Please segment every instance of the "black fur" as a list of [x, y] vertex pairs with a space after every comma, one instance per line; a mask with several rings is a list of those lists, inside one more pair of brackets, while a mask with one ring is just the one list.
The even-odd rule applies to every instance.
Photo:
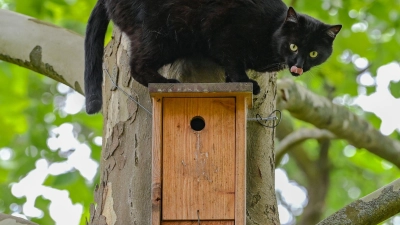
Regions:
[[[132, 77], [146, 87], [150, 83], [174, 83], [179, 81], [172, 79], [168, 79], [160, 75], [157, 71], [164, 65], [171, 63], [180, 58], [199, 57], [208, 58], [224, 68], [227, 82], [253, 82], [253, 94], [259, 94], [260, 88], [257, 82], [248, 78], [246, 70], [250, 69], [260, 72], [275, 71], [294, 66], [305, 72], [314, 66], [321, 64], [332, 54], [332, 43], [336, 35], [341, 30], [341, 25], [330, 26], [308, 16], [296, 13], [293, 8], [289, 8], [280, 0], [98, 0], [88, 22], [85, 43], [85, 77], [86, 111], [90, 114], [98, 112], [101, 108], [102, 102], [101, 84], [102, 80], [102, 62], [104, 38], [109, 19], [113, 21], [129, 38], [131, 42], [130, 63]], [[318, 51], [318, 56], [314, 58], [309, 57], [310, 51]], [[296, 44], [299, 50], [295, 51], [290, 49], [290, 44]], [[293, 75], [301, 75], [296, 70]]]

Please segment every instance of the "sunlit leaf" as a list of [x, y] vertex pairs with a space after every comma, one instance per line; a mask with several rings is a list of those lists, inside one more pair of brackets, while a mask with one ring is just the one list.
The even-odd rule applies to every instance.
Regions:
[[396, 98], [400, 98], [400, 82], [390, 82], [389, 88], [392, 95]]
[[[35, 163], [41, 159], [46, 159], [49, 163], [66, 161], [66, 157], [57, 150], [50, 150], [47, 141], [52, 129], [65, 123], [80, 124], [79, 141], [86, 143], [91, 147], [93, 159], [100, 160], [101, 148], [93, 143], [93, 138], [102, 135], [102, 115], [89, 116], [83, 111], [74, 115], [62, 115], [52, 100], [57, 96], [63, 96], [57, 91], [56, 83], [28, 70], [0, 61], [0, 126], [2, 130], [0, 136], [0, 148], [9, 147], [13, 149], [13, 158], [5, 162], [0, 162], [0, 203], [0, 210], [10, 214], [10, 203], [24, 204], [25, 198], [18, 199], [12, 195], [10, 184], [17, 182], [35, 168]], [[279, 77], [286, 76], [303, 84], [312, 91], [322, 96], [330, 97], [358, 95], [359, 85], [356, 80], [359, 70], [353, 65], [354, 57], [365, 57], [369, 63], [369, 72], [375, 77], [378, 68], [387, 63], [400, 60], [400, 2], [391, 0], [369, 1], [358, 0], [348, 1], [309, 1], [301, 0], [293, 1], [285, 0], [285, 4], [292, 4], [297, 12], [311, 15], [327, 23], [344, 25], [334, 42], [332, 56], [322, 65], [313, 69], [307, 74], [295, 79], [286, 72], [280, 72]], [[325, 204], [326, 208], [324, 216], [328, 215], [354, 200], [349, 196], [349, 188], [359, 188], [361, 197], [398, 178], [399, 170], [385, 161], [363, 150], [356, 150], [355, 156], [347, 157], [342, 153], [349, 143], [342, 140], [331, 141], [331, 146], [329, 150], [330, 184], [328, 195]], [[9, 9], [67, 28], [84, 36], [87, 20], [96, 0], [2, 0], [2, 7], [5, 3]], [[85, 216], [88, 216], [89, 204], [93, 202], [93, 186], [100, 179], [98, 174], [92, 184], [86, 180], [75, 170], [56, 176], [48, 176], [44, 184], [61, 190], [68, 190], [69, 196], [74, 203], [81, 203], [85, 208], [80, 224], [85, 224]], [[288, 173], [289, 177], [305, 187], [310, 184], [301, 168], [295, 163], [295, 159], [291, 158], [284, 168]], [[48, 209], [49, 201], [39, 196], [34, 205], [44, 212], [44, 218], [32, 220], [40, 224], [54, 224]], [[319, 157], [319, 146], [317, 141], [311, 140], [302, 144], [306, 151], [305, 155], [315, 162]], [[361, 113], [363, 117], [377, 129], [381, 124], [381, 119], [371, 113]], [[400, 98], [400, 82], [391, 82], [389, 88], [393, 97]], [[295, 129], [302, 127], [313, 127], [309, 124], [295, 119], [294, 124]], [[359, 23], [367, 24], [365, 31], [355, 31], [353, 26]], [[344, 52], [350, 52], [350, 61], [345, 62], [340, 58]], [[366, 87], [367, 95], [377, 91], [375, 85]], [[394, 132], [390, 137], [396, 140], [400, 140], [399, 132]], [[111, 33], [109, 28], [106, 40], [110, 40]], [[354, 112], [359, 112], [360, 108], [349, 108]], [[316, 167], [313, 172], [319, 172]]]

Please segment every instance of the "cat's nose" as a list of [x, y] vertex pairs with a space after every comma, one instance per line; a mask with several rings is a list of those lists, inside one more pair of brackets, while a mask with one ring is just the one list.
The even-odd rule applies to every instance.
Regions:
[[300, 75], [303, 73], [303, 68], [300, 68], [296, 66], [292, 66], [290, 70], [291, 73], [294, 73]]

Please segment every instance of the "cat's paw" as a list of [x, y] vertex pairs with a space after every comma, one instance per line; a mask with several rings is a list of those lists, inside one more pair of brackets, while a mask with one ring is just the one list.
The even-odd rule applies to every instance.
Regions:
[[92, 114], [96, 113], [100, 111], [102, 107], [102, 100], [97, 97], [87, 98], [86, 100], [86, 111], [88, 114]]
[[179, 83], [181, 82], [175, 79], [167, 79], [167, 83]]
[[260, 87], [256, 81], [250, 79], [250, 80], [253, 84], [253, 94], [256, 95], [260, 93]]

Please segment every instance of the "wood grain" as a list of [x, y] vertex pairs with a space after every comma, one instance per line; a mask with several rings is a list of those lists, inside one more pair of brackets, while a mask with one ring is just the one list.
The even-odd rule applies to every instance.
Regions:
[[148, 89], [149, 87], [149, 92], [152, 97], [166, 98], [167, 97], [195, 97], [199, 98], [220, 97], [237, 97], [241, 96], [246, 98], [247, 107], [251, 108], [253, 103], [252, 98], [252, 83], [150, 83]]
[[151, 194], [152, 208], [151, 225], [160, 225], [161, 217], [161, 195], [162, 175], [161, 171], [162, 165], [162, 159], [161, 161], [162, 155], [162, 98], [153, 98], [153, 112], [152, 149], [152, 182], [151, 189], [152, 187]]
[[[165, 225], [199, 225], [198, 221], [164, 221], [160, 224]], [[235, 222], [232, 220], [228, 221], [201, 221], [200, 224], [203, 225], [235, 225]]]
[[236, 156], [235, 182], [236, 189], [235, 202], [235, 219], [236, 225], [246, 225], [246, 154], [246, 139], [247, 115], [246, 98], [242, 97], [237, 97], [236, 102]]
[[211, 93], [229, 93], [237, 95], [249, 94], [252, 95], [253, 87], [252, 83], [243, 83], [234, 82], [230, 83], [149, 83], [148, 88], [150, 93], [158, 93], [164, 96], [168, 93], [173, 93], [177, 94], [186, 93], [199, 93], [204, 96]]
[[[221, 220], [234, 219], [235, 213], [235, 144], [235, 110], [236, 106], [235, 98], [163, 98], [163, 155], [162, 220], [198, 220], [197, 210], [201, 220]], [[190, 125], [191, 118], [201, 116], [205, 122], [205, 128], [200, 131], [193, 131]]]

